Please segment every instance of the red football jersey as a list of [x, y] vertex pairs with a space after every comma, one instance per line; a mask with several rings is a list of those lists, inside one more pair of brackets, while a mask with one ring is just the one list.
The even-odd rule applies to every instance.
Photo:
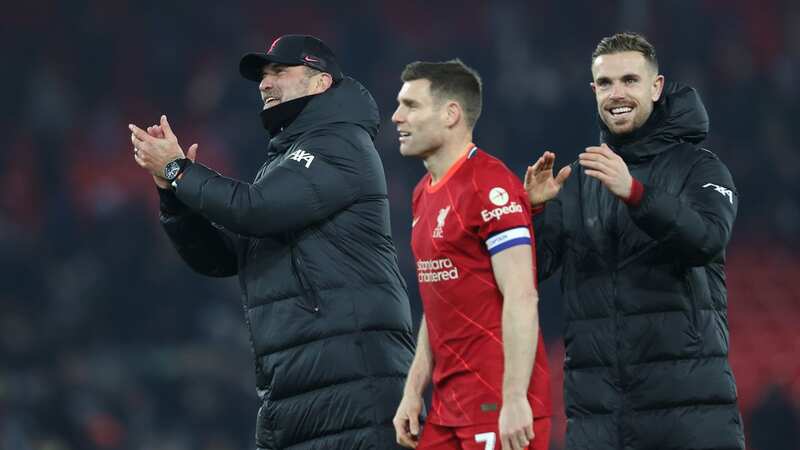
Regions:
[[[491, 256], [514, 245], [534, 245], [530, 210], [522, 183], [502, 162], [471, 145], [469, 151], [457, 161], [436, 185], [430, 186], [430, 174], [425, 175], [415, 189], [413, 196], [412, 246], [429, 339], [434, 358], [432, 407], [428, 417], [430, 422], [446, 426], [463, 426], [497, 422], [502, 400], [503, 373], [502, 316], [503, 298], [493, 275]], [[535, 417], [551, 416], [549, 374], [543, 340], [540, 331], [528, 397]]]

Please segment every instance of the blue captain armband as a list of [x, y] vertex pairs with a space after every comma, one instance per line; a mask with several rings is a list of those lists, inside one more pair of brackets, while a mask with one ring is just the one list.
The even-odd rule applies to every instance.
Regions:
[[526, 227], [517, 227], [492, 235], [486, 242], [487, 249], [492, 256], [504, 250], [517, 245], [531, 245], [531, 237], [530, 230]]

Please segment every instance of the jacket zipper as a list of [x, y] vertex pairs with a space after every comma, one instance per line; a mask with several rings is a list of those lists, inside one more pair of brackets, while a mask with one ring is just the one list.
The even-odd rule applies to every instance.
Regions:
[[275, 448], [274, 435], [274, 424], [271, 416], [269, 394], [268, 389], [258, 393], [262, 398], [262, 403], [257, 412], [256, 427], [256, 442], [259, 448], [270, 449]]
[[307, 279], [305, 275], [305, 266], [301, 256], [297, 250], [293, 235], [292, 235], [291, 254], [294, 275], [300, 285], [302, 292], [301, 299], [298, 303], [301, 308], [312, 313], [318, 313], [320, 308], [318, 297], [316, 291]]
[[619, 202], [615, 202], [611, 208], [612, 219], [609, 231], [615, 237], [614, 241], [614, 254], [613, 258], [614, 264], [611, 275], [612, 291], [614, 310], [614, 315], [616, 355], [616, 367], [620, 391], [620, 414], [618, 417], [618, 432], [619, 446], [620, 450], [625, 449], [625, 427], [624, 418], [626, 414], [627, 403], [626, 399], [627, 383], [627, 378], [625, 375], [625, 366], [623, 360], [623, 353], [625, 346], [623, 330], [624, 318], [623, 311], [618, 296], [618, 271], [620, 270], [619, 251]]
[[625, 438], [624, 434], [625, 430], [624, 422], [626, 403], [626, 380], [624, 376], [624, 369], [622, 359], [622, 322], [621, 311], [617, 296], [617, 269], [612, 270], [612, 288], [613, 302], [615, 306], [614, 317], [615, 326], [616, 362], [617, 373], [620, 387], [621, 405], [618, 428], [619, 448], [624, 450], [625, 446]]
[[695, 331], [697, 330], [698, 326], [697, 309], [698, 309], [695, 295], [695, 291], [692, 280], [692, 275], [691, 270], [686, 276], [685, 282], [689, 298], [689, 305], [691, 309], [691, 315], [692, 325]]

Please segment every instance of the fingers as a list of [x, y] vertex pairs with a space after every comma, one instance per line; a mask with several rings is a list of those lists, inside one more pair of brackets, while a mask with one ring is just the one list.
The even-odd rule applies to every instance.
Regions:
[[514, 450], [514, 446], [513, 441], [509, 435], [508, 437], [502, 438], [501, 441], [501, 449], [504, 450]]
[[528, 425], [525, 430], [525, 435], [527, 438], [529, 442], [533, 441], [535, 434], [533, 428], [533, 424]]
[[[400, 445], [407, 448], [416, 448], [417, 444], [416, 436], [410, 430], [410, 418], [406, 416], [396, 416], [393, 421], [396, 434], [396, 442]], [[417, 423], [417, 434], [418, 432], [418, 421]]]
[[541, 158], [534, 166], [528, 166], [524, 179], [524, 189], [527, 190], [531, 189], [535, 185], [537, 169], [536, 164], [539, 164], [541, 160]]
[[147, 128], [148, 135], [158, 138], [164, 138], [164, 135], [163, 130], [160, 125], [154, 125]]
[[408, 448], [412, 448], [412, 449], [416, 448], [418, 444], [417, 441], [407, 438], [402, 441], [403, 442], [397, 442], [402, 446]]
[[607, 158], [614, 159], [619, 158], [619, 157], [607, 144], [603, 143], [600, 147], [596, 146], [588, 147], [585, 149], [586, 153], [592, 154], [601, 155]]
[[140, 141], [147, 142], [151, 142], [155, 139], [144, 130], [140, 129], [140, 128], [133, 124], [129, 124], [129, 128], [132, 133], [132, 140], [135, 138]]
[[554, 164], [555, 158], [555, 154], [551, 152], [545, 151], [542, 156], [543, 163], [541, 167], [541, 171], [552, 170]]
[[532, 171], [536, 172], [540, 171], [544, 163], [544, 159], [543, 157], [539, 157], [535, 163], [528, 168], [532, 169]]
[[417, 442], [413, 436], [408, 432], [404, 430], [398, 431], [396, 428], [396, 442], [400, 445], [407, 448], [416, 448]]
[[131, 133], [131, 141], [135, 149], [140, 149], [143, 145], [144, 147], [144, 141], [143, 141], [137, 137], [135, 133]]
[[524, 430], [520, 430], [519, 432], [515, 434], [514, 438], [515, 438], [514, 445], [515, 443], [515, 449], [523, 450], [529, 445], [529, 441]]
[[613, 172], [613, 167], [610, 166], [607, 161], [597, 160], [581, 159], [579, 162], [580, 165], [586, 169], [590, 169], [600, 171], [609, 174]]
[[135, 151], [134, 154], [134, 159], [139, 166], [143, 168], [146, 168], [146, 164], [139, 154], [139, 153]]
[[199, 146], [200, 145], [196, 143], [189, 147], [187, 151], [186, 157], [192, 161], [193, 162], [197, 161], [196, 160], [197, 150]]
[[396, 415], [393, 420], [393, 425], [395, 429], [398, 444], [401, 443], [401, 437], [405, 434], [406, 426], [406, 420]]
[[590, 148], [585, 152], [579, 154], [579, 161], [587, 161], [585, 160], [593, 161], [608, 162], [610, 158], [605, 155], [605, 154], [598, 150], [593, 150]]
[[416, 439], [419, 435], [419, 419], [418, 415], [412, 413], [408, 419], [409, 419], [409, 430], [411, 435]]
[[530, 442], [530, 439], [528, 439], [526, 430], [518, 430], [517, 432], [506, 435], [501, 437], [501, 446], [503, 450], [523, 450], [527, 448]]
[[610, 183], [611, 179], [609, 176], [602, 172], [595, 170], [588, 169], [584, 171], [586, 175], [597, 179], [603, 183], [603, 184], [607, 185]]
[[523, 183], [526, 190], [530, 189], [534, 184], [536, 180], [537, 175], [540, 171], [539, 168], [543, 162], [541, 158], [533, 165], [527, 168]]
[[164, 135], [167, 138], [174, 138], [175, 136], [171, 128], [167, 119], [166, 115], [162, 115], [160, 120], [161, 128], [163, 129]]
[[560, 170], [556, 176], [555, 181], [558, 185], [563, 185], [564, 183], [571, 173], [572, 169], [570, 165], [564, 167]]
[[142, 151], [135, 147], [133, 153], [134, 159], [139, 166], [151, 172], [151, 160], [146, 153]]
[[535, 172], [542, 172], [550, 169], [553, 167], [553, 163], [555, 159], [555, 154], [546, 150], [537, 160], [532, 166]]
[[603, 172], [609, 175], [619, 172], [621, 158], [611, 152], [611, 157], [606, 156], [606, 152], [611, 150], [601, 149], [595, 147], [593, 148], [587, 148], [587, 153], [581, 153], [579, 156], [579, 164], [586, 169], [590, 169]]
[[500, 437], [501, 445], [501, 449], [504, 450], [512, 450], [513, 448], [513, 434], [503, 434], [501, 431]]

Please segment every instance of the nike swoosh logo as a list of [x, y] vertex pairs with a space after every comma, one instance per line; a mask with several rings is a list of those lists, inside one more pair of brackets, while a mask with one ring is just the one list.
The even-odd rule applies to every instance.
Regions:
[[304, 59], [307, 62], [317, 63], [321, 62], [320, 60], [314, 57], [309, 56], [305, 56]]
[[414, 228], [414, 227], [419, 220], [419, 217], [415, 218], [414, 218], [412, 222], [412, 228]]

